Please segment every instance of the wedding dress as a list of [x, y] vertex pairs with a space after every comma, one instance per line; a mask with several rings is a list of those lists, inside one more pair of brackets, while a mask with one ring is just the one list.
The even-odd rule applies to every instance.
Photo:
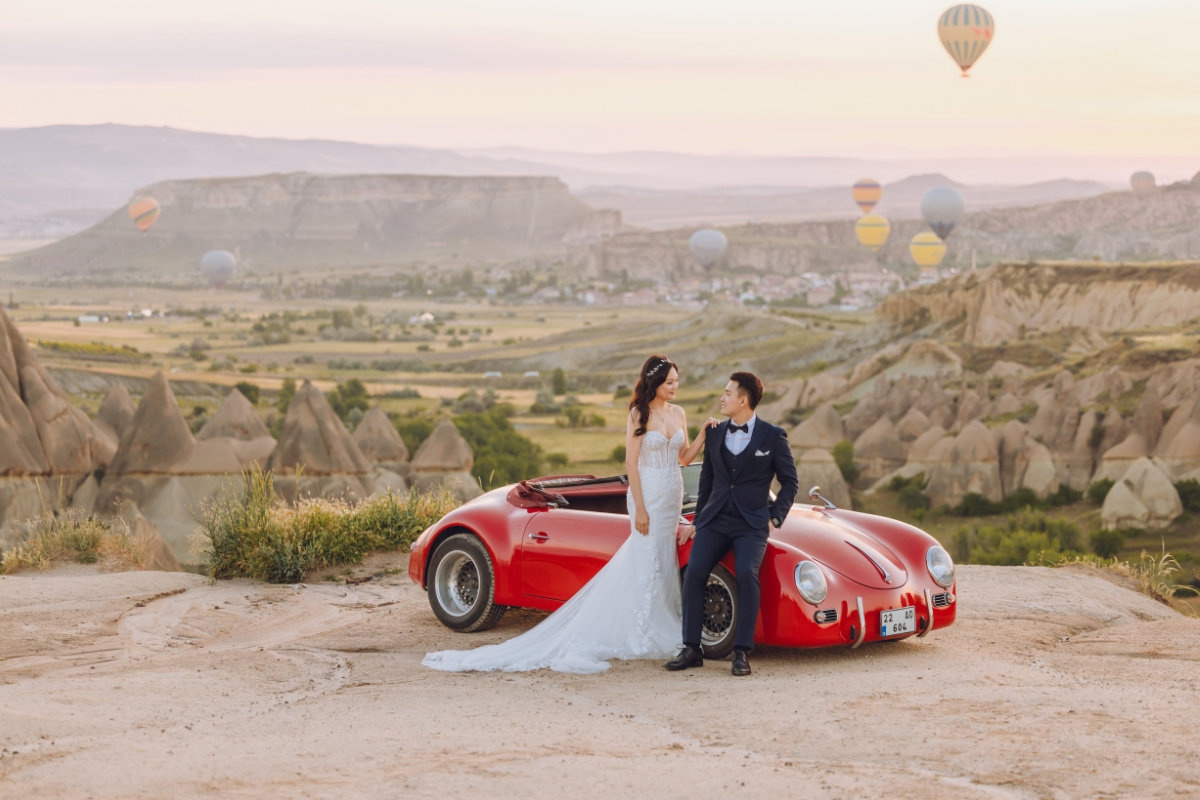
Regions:
[[443, 671], [526, 671], [544, 668], [570, 673], [597, 673], [609, 668], [607, 660], [661, 659], [675, 656], [681, 639], [681, 592], [676, 540], [684, 488], [677, 454], [685, 442], [682, 429], [670, 438], [656, 430], [644, 434], [638, 464], [643, 498], [650, 521], [648, 536], [640, 534], [633, 526], [635, 507], [632, 491], [626, 495], [632, 533], [604, 567], [566, 603], [530, 631], [508, 641], [467, 651], [444, 651], [427, 654], [422, 664]]

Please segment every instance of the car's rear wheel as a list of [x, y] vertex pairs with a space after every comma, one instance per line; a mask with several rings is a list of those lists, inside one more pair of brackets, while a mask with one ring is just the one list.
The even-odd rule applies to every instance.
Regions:
[[737, 617], [737, 579], [723, 566], [719, 564], [710, 573], [705, 589], [702, 631], [702, 647], [705, 658], [718, 660], [729, 656], [734, 647]]
[[504, 614], [507, 608], [496, 604], [494, 598], [495, 576], [492, 560], [487, 550], [474, 534], [458, 533], [445, 538], [437, 547], [431, 559], [427, 575], [427, 592], [430, 604], [439, 621], [453, 630], [464, 632], [482, 631], [494, 626]]

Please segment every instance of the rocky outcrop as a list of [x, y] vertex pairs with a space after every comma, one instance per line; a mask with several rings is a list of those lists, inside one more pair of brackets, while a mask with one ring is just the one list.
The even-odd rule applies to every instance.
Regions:
[[164, 374], [159, 370], [153, 376], [109, 468], [112, 475], [169, 473], [174, 465], [189, 458], [195, 449], [196, 443], [180, 410], [173, 391]]
[[1136, 461], [1148, 457], [1150, 453], [1145, 441], [1140, 434], [1135, 432], [1129, 434], [1124, 441], [1103, 453], [1100, 465], [1096, 472], [1093, 480], [1097, 481], [1106, 479], [1116, 481], [1120, 479]]
[[943, 439], [936, 443], [926, 458], [933, 462], [929, 471], [926, 492], [934, 506], [955, 505], [968, 493], [978, 494], [993, 502], [999, 502], [1003, 497], [998, 450], [992, 434], [980, 421], [970, 422], [953, 440]]
[[114, 381], [92, 422], [103, 443], [101, 462], [106, 465], [110, 464], [124, 434], [131, 426], [136, 409], [125, 385], [120, 381]]
[[409, 469], [407, 447], [388, 417], [379, 407], [375, 406], [368, 411], [355, 429], [352, 438], [369, 463], [381, 466], [388, 470], [402, 475], [407, 473]]
[[819, 449], [830, 450], [840, 442], [847, 438], [841, 418], [831, 404], [825, 404], [820, 406], [805, 420], [795, 427], [789, 437], [792, 447], [797, 451], [804, 451], [810, 449]]
[[787, 416], [801, 401], [806, 383], [804, 379], [796, 379], [789, 384], [778, 400], [768, 403], [761, 404], [755, 411], [759, 417], [775, 424], [781, 423]]
[[218, 437], [225, 437], [248, 441], [271, 436], [268, 428], [256, 412], [253, 406], [238, 389], [233, 388], [216, 412], [196, 435], [196, 439], [203, 440]]
[[915, 441], [934, 426], [926, 415], [913, 406], [904, 415], [896, 425], [896, 432], [901, 442], [907, 445]]
[[877, 422], [861, 434], [854, 442], [854, 460], [860, 471], [859, 484], [865, 487], [870, 485], [899, 468], [905, 463], [907, 452], [897, 433], [895, 428], [887, 417], [881, 417]]
[[819, 486], [822, 495], [831, 501], [836, 507], [848, 509], [852, 507], [850, 489], [832, 455], [827, 451], [820, 449], [810, 449], [802, 453], [796, 463], [800, 487], [798, 500], [805, 503], [808, 491], [814, 486]]
[[1180, 405], [1174, 412], [1163, 429], [1155, 455], [1168, 465], [1178, 475], [1200, 469], [1200, 404], [1193, 400]]
[[1182, 513], [1183, 509], [1178, 493], [1169, 477], [1148, 458], [1140, 458], [1132, 464], [1124, 475], [1116, 481], [1106, 497], [1101, 510], [1101, 517], [1104, 527], [1112, 529], [1129, 528], [1163, 528]]
[[479, 496], [482, 492], [471, 471], [474, 462], [473, 453], [469, 445], [450, 420], [442, 420], [418, 449], [410, 464], [410, 477], [414, 487], [423, 492], [441, 486], [449, 487], [463, 501]]
[[288, 409], [279, 443], [267, 466], [277, 474], [286, 474], [299, 468], [307, 475], [315, 476], [338, 475], [362, 475], [370, 472], [370, 465], [350, 436], [323, 394], [309, 381], [305, 381], [295, 394]]

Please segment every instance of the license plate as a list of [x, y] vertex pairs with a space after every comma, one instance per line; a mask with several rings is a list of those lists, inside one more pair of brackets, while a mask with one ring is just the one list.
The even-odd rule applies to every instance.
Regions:
[[910, 633], [914, 633], [916, 629], [916, 620], [915, 607], [907, 607], [903, 608], [882, 611], [880, 617], [881, 637], [887, 637]]

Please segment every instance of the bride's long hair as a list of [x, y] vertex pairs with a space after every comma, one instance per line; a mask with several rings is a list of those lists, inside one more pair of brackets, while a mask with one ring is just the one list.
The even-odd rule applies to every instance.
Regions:
[[650, 403], [655, 399], [658, 389], [666, 380], [672, 368], [678, 372], [678, 366], [665, 356], [656, 354], [649, 357], [641, 369], [630, 403], [630, 409], [638, 413], [638, 425], [634, 436], [643, 436], [647, 431], [647, 427], [650, 417]]

